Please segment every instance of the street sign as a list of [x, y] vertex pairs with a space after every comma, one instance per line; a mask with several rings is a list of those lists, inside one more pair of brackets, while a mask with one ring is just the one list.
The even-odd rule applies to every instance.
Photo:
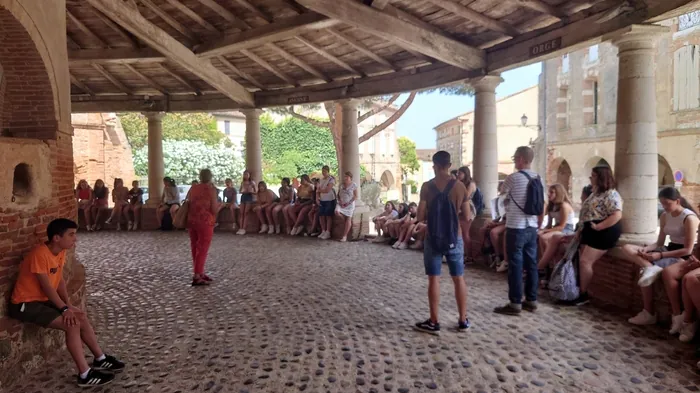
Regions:
[[674, 178], [675, 182], [682, 182], [684, 178], [684, 175], [682, 171], [678, 170], [674, 172]]

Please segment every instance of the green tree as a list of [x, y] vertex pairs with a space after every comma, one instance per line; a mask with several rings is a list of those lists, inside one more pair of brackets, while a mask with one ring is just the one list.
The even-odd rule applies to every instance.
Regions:
[[403, 174], [411, 174], [419, 169], [420, 165], [416, 151], [416, 145], [413, 141], [406, 137], [399, 137], [397, 140], [398, 144], [400, 159], [400, 164]]
[[[188, 183], [198, 178], [199, 170], [206, 168], [211, 169], [216, 184], [221, 184], [227, 178], [239, 179], [244, 169], [243, 161], [232, 148], [222, 146], [212, 147], [200, 141], [189, 141], [183, 140], [179, 141], [165, 140], [163, 144], [165, 175], [171, 177], [179, 184]], [[133, 156], [134, 168], [137, 175], [144, 177], [148, 175], [148, 147], [145, 146], [134, 151]]]
[[[209, 146], [217, 146], [223, 143], [227, 147], [231, 146], [230, 140], [217, 130], [216, 120], [213, 116], [207, 113], [167, 113], [162, 120], [163, 134], [163, 140], [186, 141], [200, 141]], [[132, 149], [140, 149], [147, 145], [148, 126], [146, 117], [139, 113], [119, 113], [119, 118]]]

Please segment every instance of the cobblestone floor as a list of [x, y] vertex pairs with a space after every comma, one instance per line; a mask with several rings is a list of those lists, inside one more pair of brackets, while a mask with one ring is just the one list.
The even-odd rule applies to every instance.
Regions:
[[[412, 331], [411, 324], [427, 317], [426, 282], [419, 253], [364, 243], [323, 242], [316, 240], [216, 234], [207, 267], [216, 284], [209, 287], [189, 287], [191, 269], [187, 236], [182, 233], [105, 233], [80, 235], [78, 254], [88, 273], [89, 313], [105, 349], [128, 363], [128, 369], [110, 386], [96, 391], [113, 392], [430, 392], [677, 392], [698, 391], [700, 380], [694, 369], [693, 348], [668, 337], [663, 328], [636, 328], [625, 323], [625, 315], [613, 315], [592, 307], [562, 309], [544, 301], [538, 312], [516, 318], [496, 315], [490, 311], [506, 298], [505, 276], [476, 269], [468, 270], [469, 308], [473, 327], [465, 334], [445, 330], [439, 338]], [[67, 352], [56, 352], [51, 370], [43, 370], [23, 385], [8, 388], [10, 392], [76, 392], [73, 367]], [[444, 327], [457, 322], [451, 281], [444, 276], [441, 317]]]

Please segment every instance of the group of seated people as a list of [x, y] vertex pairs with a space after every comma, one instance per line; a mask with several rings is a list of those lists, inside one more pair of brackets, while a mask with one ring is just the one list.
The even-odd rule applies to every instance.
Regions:
[[114, 181], [112, 195], [112, 201], [114, 205], [112, 213], [104, 220], [105, 213], [108, 209], [110, 191], [102, 179], [97, 179], [92, 189], [86, 180], [80, 180], [74, 194], [78, 205], [79, 211], [83, 212], [87, 231], [96, 231], [101, 229], [103, 224], [110, 224], [113, 220], [117, 220], [117, 230], [121, 230], [121, 224], [122, 218], [128, 223], [127, 230], [137, 230], [140, 222], [141, 209], [143, 204], [143, 191], [139, 186], [139, 181], [133, 181], [131, 190], [124, 186], [123, 179], [117, 177]]
[[393, 249], [404, 250], [408, 248], [422, 251], [426, 233], [427, 225], [425, 221], [419, 222], [417, 219], [417, 204], [413, 202], [408, 204], [404, 203], [399, 203], [398, 208], [394, 202], [389, 201], [385, 205], [382, 213], [372, 218], [378, 236], [371, 241], [374, 243], [387, 243], [391, 244]]

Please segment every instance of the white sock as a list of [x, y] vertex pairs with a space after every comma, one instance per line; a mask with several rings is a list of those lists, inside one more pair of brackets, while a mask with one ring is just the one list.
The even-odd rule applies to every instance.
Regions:
[[89, 367], [84, 373], [80, 373], [80, 377], [81, 379], [85, 379], [89, 373], [91, 369]]
[[105, 359], [107, 357], [105, 356], [107, 355], [103, 354], [99, 357], [95, 358], [96, 361], [101, 361]]

